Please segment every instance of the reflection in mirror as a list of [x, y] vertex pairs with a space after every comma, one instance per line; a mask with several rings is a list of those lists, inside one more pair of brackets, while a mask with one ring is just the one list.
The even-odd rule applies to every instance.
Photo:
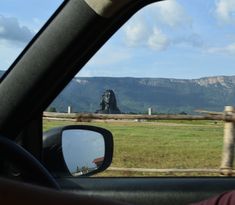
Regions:
[[103, 163], [105, 153], [105, 149], [104, 138], [100, 133], [88, 130], [64, 130], [62, 134], [62, 150], [64, 158], [66, 164], [68, 169], [73, 176], [78, 176], [82, 175], [87, 174], [99, 168]]

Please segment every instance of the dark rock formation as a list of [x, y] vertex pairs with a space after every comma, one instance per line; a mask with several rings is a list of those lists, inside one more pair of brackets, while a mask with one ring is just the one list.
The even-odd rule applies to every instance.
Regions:
[[105, 114], [119, 114], [121, 113], [118, 107], [117, 106], [116, 98], [114, 93], [113, 90], [106, 90], [102, 96], [102, 98], [100, 104], [100, 110], [97, 110], [96, 113]]

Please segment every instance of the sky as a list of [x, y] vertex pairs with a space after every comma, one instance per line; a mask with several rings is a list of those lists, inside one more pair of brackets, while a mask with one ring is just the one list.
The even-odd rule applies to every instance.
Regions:
[[[78, 75], [85, 77], [101, 76], [116, 77], [157, 77], [170, 78], [193, 79], [203, 77], [222, 75], [235, 75], [235, 0], [167, 0], [147, 6], [135, 15], [115, 34], [87, 64]], [[36, 0], [24, 1], [28, 4], [22, 4], [22, 1], [14, 0], [4, 0], [0, 2], [0, 70], [6, 70], [30, 40], [41, 27], [62, 1], [57, 0], [43, 1]]]

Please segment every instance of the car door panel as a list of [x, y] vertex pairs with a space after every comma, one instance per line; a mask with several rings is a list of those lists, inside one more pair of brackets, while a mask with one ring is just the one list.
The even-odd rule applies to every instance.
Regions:
[[235, 189], [235, 179], [231, 178], [164, 178], [140, 178], [73, 178], [59, 179], [58, 182], [64, 191], [65, 190], [71, 192], [75, 194], [78, 193], [83, 195], [92, 196], [99, 196], [111, 199], [119, 200], [125, 202], [138, 205], [140, 204], [151, 205], [155, 204], [164, 205], [177, 205], [188, 204], [193, 202], [197, 202], [214, 196], [220, 193], [231, 190]]

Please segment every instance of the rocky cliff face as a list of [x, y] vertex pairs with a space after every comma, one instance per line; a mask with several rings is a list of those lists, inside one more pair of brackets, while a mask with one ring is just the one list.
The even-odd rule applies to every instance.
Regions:
[[227, 88], [233, 88], [235, 85], [235, 76], [229, 76], [229, 77], [224, 76], [220, 76], [218, 77], [213, 77], [203, 78], [195, 80], [193, 80], [194, 82], [199, 84], [201, 86], [206, 86], [204, 87], [213, 86], [219, 86], [217, 85], [223, 86]]
[[139, 83], [144, 85], [153, 86], [162, 86], [166, 87], [171, 86], [175, 84], [180, 84], [184, 85], [193, 84], [198, 84], [198, 85], [207, 87], [212, 85], [219, 85], [227, 87], [235, 86], [235, 76], [216, 76], [214, 77], [208, 77], [197, 79], [188, 80], [184, 79], [176, 79], [158, 78], [144, 78], [139, 80]]

